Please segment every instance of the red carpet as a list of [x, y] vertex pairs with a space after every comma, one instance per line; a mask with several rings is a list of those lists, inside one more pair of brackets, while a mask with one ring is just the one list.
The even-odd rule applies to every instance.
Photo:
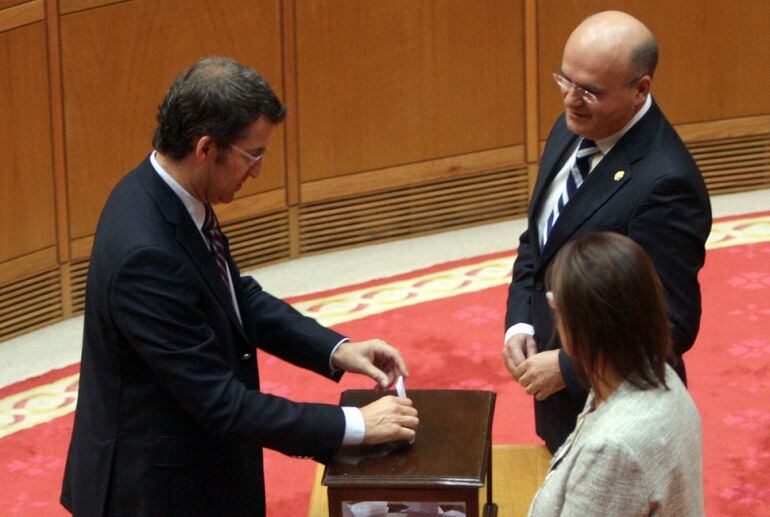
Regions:
[[[702, 326], [697, 343], [686, 357], [691, 392], [700, 410], [703, 419], [704, 479], [707, 515], [770, 516], [770, 374], [770, 242], [763, 236], [760, 242], [709, 250], [701, 280], [704, 302]], [[402, 349], [412, 373], [406, 388], [486, 389], [498, 392], [494, 429], [494, 443], [540, 443], [533, 431], [532, 401], [509, 378], [500, 357], [506, 286], [500, 285], [482, 290], [402, 307], [334, 326], [337, 330], [359, 340], [378, 336]], [[57, 503], [64, 458], [73, 418], [70, 414], [0, 438], [0, 515], [63, 515]], [[266, 466], [269, 516], [305, 516], [315, 464], [267, 451]], [[263, 353], [260, 366], [264, 391], [299, 400], [335, 402], [341, 390], [354, 387], [371, 387], [372, 383], [359, 377], [348, 376], [338, 385], [289, 366]], [[0, 399], [75, 373], [75, 366], [0, 390]], [[408, 279], [421, 277], [428, 273], [440, 273], [460, 265], [479, 263], [491, 257], [479, 258], [401, 276]], [[367, 284], [377, 287], [392, 281], [388, 279]], [[6, 416], [0, 406], [0, 430]], [[315, 295], [293, 300], [304, 301], [320, 297]], [[34, 404], [30, 399], [16, 404]]]

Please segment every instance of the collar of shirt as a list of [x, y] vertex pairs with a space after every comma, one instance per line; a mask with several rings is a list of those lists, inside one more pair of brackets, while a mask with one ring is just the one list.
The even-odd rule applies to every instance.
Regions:
[[150, 156], [150, 161], [152, 166], [160, 177], [172, 190], [179, 198], [182, 202], [187, 210], [199, 231], [202, 231], [203, 224], [205, 219], [205, 205], [186, 190], [161, 166], [156, 157], [156, 151], [153, 151]]
[[608, 154], [617, 142], [647, 113], [651, 106], [652, 102], [652, 98], [651, 94], [648, 94], [647, 98], [642, 107], [622, 129], [606, 138], [595, 141], [600, 150], [602, 156]]

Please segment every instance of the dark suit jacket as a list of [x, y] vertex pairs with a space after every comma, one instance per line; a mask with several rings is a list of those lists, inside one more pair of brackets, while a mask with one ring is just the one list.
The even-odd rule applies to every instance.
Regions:
[[[581, 187], [571, 198], [550, 234], [542, 253], [539, 247], [538, 218], [545, 191], [574, 148], [578, 137], [568, 130], [563, 115], [557, 120], [548, 138], [528, 214], [528, 228], [521, 236], [507, 303], [506, 329], [519, 322], [533, 325], [539, 351], [560, 349], [561, 345], [555, 331], [552, 312], [545, 297], [544, 275], [556, 253], [566, 241], [588, 232], [611, 231], [629, 236], [642, 246], [652, 259], [663, 285], [671, 320], [675, 352], [680, 356], [692, 346], [698, 331], [701, 312], [700, 290], [697, 275], [704, 262], [705, 242], [711, 227], [710, 203], [700, 172], [676, 132], [653, 101], [649, 110], [616, 144], [589, 175]], [[561, 350], [558, 358], [567, 388], [535, 404], [537, 432], [554, 452], [575, 426], [575, 421], [585, 402], [586, 391], [575, 375], [570, 358]], [[617, 171], [624, 171], [623, 177], [615, 181]], [[683, 376], [683, 364], [678, 370]]]
[[160, 178], [147, 159], [116, 186], [106, 203], [96, 231], [87, 281], [85, 323], [78, 403], [63, 485], [61, 503], [76, 515], [265, 515], [262, 446], [293, 455], [312, 456], [324, 462], [340, 447], [345, 425], [343, 411], [335, 405], [301, 404], [260, 392], [255, 347], [328, 377], [330, 351], [344, 337], [323, 327], [262, 290], [252, 278], [240, 277], [235, 263], [228, 258], [243, 323], [237, 317], [214, 260], [182, 202]]

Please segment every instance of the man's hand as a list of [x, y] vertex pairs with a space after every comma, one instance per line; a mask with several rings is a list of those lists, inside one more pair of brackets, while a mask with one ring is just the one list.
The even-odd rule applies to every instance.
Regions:
[[533, 336], [526, 334], [515, 334], [506, 341], [502, 352], [505, 365], [511, 375], [518, 381], [519, 377], [516, 373], [519, 366], [528, 358], [537, 354], [537, 347]]
[[535, 354], [528, 358], [518, 366], [513, 374], [518, 381], [525, 389], [526, 393], [534, 395], [537, 400], [543, 400], [552, 394], [564, 388], [565, 384], [560, 368], [558, 358], [559, 350], [551, 350]]
[[365, 424], [364, 445], [374, 445], [399, 440], [414, 441], [416, 429], [419, 423], [417, 410], [413, 407], [411, 399], [392, 396], [389, 395], [381, 398], [361, 409]]
[[400, 374], [405, 377], [409, 375], [406, 365], [399, 351], [381, 340], [375, 339], [361, 342], [345, 342], [339, 346], [332, 357], [332, 366], [349, 372], [365, 374], [375, 380], [380, 388], [385, 389], [389, 388]]

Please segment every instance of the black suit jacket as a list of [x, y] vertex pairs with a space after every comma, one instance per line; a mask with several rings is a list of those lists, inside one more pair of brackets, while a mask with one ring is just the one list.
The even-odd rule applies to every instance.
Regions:
[[[701, 309], [700, 290], [697, 275], [704, 262], [706, 240], [711, 229], [711, 212], [709, 198], [700, 172], [676, 132], [653, 101], [649, 110], [616, 144], [589, 175], [579, 190], [573, 195], [554, 226], [541, 253], [539, 245], [538, 218], [546, 189], [575, 148], [578, 137], [569, 131], [562, 115], [555, 124], [548, 139], [542, 159], [528, 214], [528, 228], [521, 236], [507, 303], [506, 329], [519, 322], [533, 325], [539, 351], [560, 349], [561, 345], [555, 331], [552, 312], [545, 297], [544, 277], [548, 266], [561, 246], [570, 239], [593, 231], [613, 231], [630, 237], [642, 246], [651, 258], [663, 285], [671, 320], [675, 352], [680, 356], [692, 346], [699, 328]], [[576, 376], [569, 357], [561, 350], [558, 358], [567, 388], [535, 404], [537, 432], [554, 452], [575, 426], [576, 416], [582, 410], [587, 392]], [[618, 171], [623, 171], [622, 178], [615, 180]], [[683, 376], [683, 363], [678, 372]]]
[[61, 503], [76, 515], [265, 515], [262, 447], [323, 460], [330, 458], [340, 446], [345, 425], [342, 409], [331, 405], [298, 403], [260, 392], [255, 347], [328, 377], [330, 351], [344, 337], [325, 328], [265, 292], [251, 277], [240, 277], [236, 265], [227, 255], [243, 324], [239, 321], [213, 258], [184, 205], [158, 175], [148, 159], [116, 185], [105, 206], [96, 231], [87, 280], [84, 336], [78, 401], [62, 491]]

